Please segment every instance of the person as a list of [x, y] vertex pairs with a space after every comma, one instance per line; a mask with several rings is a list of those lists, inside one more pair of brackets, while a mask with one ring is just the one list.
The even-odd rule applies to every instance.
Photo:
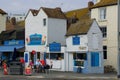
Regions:
[[4, 75], [8, 75], [8, 68], [6, 62], [4, 61], [3, 63]]
[[34, 65], [31, 59], [29, 63], [29, 64], [32, 70], [33, 70], [34, 66]]
[[53, 66], [53, 61], [51, 59], [50, 61], [50, 66], [51, 70]]
[[39, 72], [39, 69], [41, 64], [39, 60], [40, 59], [37, 59], [36, 64], [36, 72]]
[[40, 67], [42, 72], [45, 72], [45, 69], [44, 68], [46, 64], [45, 65], [45, 60], [43, 59], [39, 61], [41, 62], [41, 66], [42, 67]]
[[32, 69], [30, 65], [28, 65], [25, 69], [25, 74], [27, 75], [31, 75], [32, 73]]

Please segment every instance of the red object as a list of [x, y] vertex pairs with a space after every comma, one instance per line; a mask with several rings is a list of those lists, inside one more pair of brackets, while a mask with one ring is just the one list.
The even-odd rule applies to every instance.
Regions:
[[4, 73], [4, 75], [8, 75], [7, 64], [5, 63], [3, 63]]
[[34, 50], [32, 50], [32, 54], [35, 54], [37, 52]]
[[45, 67], [45, 60], [40, 60], [40, 61], [43, 67], [44, 65]]
[[25, 62], [23, 58], [20, 58], [20, 62], [23, 64]]
[[29, 67], [28, 66], [25, 70], [25, 74], [27, 75], [31, 75], [32, 73], [32, 69]]

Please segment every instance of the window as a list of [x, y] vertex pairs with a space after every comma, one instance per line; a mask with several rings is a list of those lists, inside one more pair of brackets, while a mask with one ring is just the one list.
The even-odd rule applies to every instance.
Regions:
[[80, 45], [80, 37], [75, 36], [74, 38], [73, 36], [73, 45]]
[[77, 59], [87, 60], [87, 54], [85, 53], [73, 53], [73, 58], [74, 60]]
[[47, 53], [46, 56], [47, 59], [59, 60], [64, 59], [64, 54], [62, 53]]
[[103, 46], [103, 55], [104, 59], [107, 59], [107, 46]]
[[100, 28], [102, 32], [103, 38], [106, 38], [107, 36], [107, 27], [102, 27]]
[[43, 26], [46, 26], [46, 18], [44, 18], [43, 21]]
[[99, 12], [99, 16], [100, 20], [105, 20], [106, 18], [106, 8], [100, 8]]

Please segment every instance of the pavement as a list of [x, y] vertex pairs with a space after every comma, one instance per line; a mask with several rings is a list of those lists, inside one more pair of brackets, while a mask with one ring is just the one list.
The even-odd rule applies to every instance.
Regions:
[[72, 72], [68, 72], [56, 71], [49, 71], [46, 73], [35, 73], [35, 72], [30, 75], [9, 75], [11, 74], [7, 75], [4, 75], [2, 70], [0, 70], [0, 80], [120, 80], [120, 79], [117, 78], [117, 74], [116, 73], [112, 73], [98, 74], [85, 74]]

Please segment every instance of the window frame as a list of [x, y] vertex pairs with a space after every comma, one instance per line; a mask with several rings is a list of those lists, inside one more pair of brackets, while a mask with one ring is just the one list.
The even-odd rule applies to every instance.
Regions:
[[102, 36], [103, 38], [107, 38], [107, 27], [105, 25], [104, 27], [100, 27], [100, 29], [102, 32]]
[[103, 47], [103, 58], [106, 59], [107, 59], [107, 46], [105, 44]]
[[103, 21], [104, 20], [106, 20], [106, 10], [107, 12], [106, 7], [103, 7], [99, 9], [99, 19]]
[[46, 26], [46, 18], [43, 18], [43, 26]]

